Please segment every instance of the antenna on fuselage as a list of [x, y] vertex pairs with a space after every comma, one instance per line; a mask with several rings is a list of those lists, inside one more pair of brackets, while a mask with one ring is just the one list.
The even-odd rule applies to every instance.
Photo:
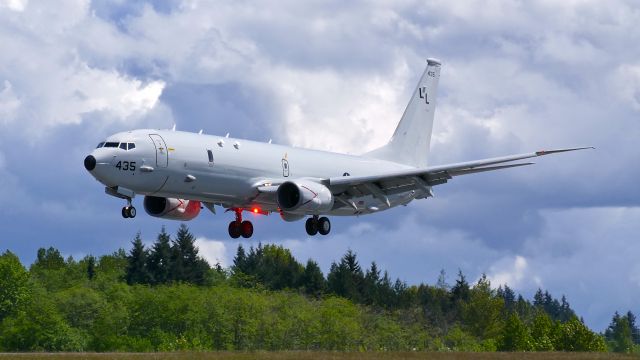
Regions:
[[197, 133], [201, 135], [203, 133], [203, 129], [199, 129], [201, 130]]
[[272, 144], [272, 139], [269, 139], [268, 144]]
[[176, 131], [176, 125], [175, 122], [172, 128], [172, 131]]
[[229, 138], [230, 133], [228, 133], [224, 136], [227, 138]]

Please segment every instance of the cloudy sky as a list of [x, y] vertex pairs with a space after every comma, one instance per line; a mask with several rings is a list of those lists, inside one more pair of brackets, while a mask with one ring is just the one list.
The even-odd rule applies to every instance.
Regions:
[[[256, 234], [246, 245], [275, 242], [290, 248], [301, 261], [314, 257], [325, 270], [349, 248], [357, 252], [364, 267], [374, 260], [383, 268], [412, 284], [435, 281], [442, 268], [452, 284], [459, 268], [472, 280], [486, 272], [495, 285], [505, 283], [530, 298], [539, 286], [558, 297], [565, 293], [572, 305], [593, 329], [603, 331], [615, 310], [640, 312], [640, 169], [640, 7], [636, 1], [409, 1], [226, 2], [206, 1], [64, 1], [0, 0], [0, 250], [9, 249], [30, 264], [38, 248], [52, 246], [73, 257], [105, 254], [128, 245], [138, 230], [149, 244], [164, 224], [172, 234], [180, 224], [140, 214], [134, 221], [121, 219], [122, 201], [104, 195], [102, 187], [83, 169], [82, 160], [101, 139], [114, 132], [143, 127], [181, 129], [246, 138], [356, 154], [378, 147], [389, 139], [428, 57], [439, 57], [443, 63], [430, 162], [435, 165], [563, 146], [596, 146], [597, 150], [541, 158], [534, 167], [462, 177], [435, 189], [436, 197], [376, 215], [334, 220], [331, 236], [308, 238], [301, 223], [284, 223], [276, 216], [253, 218]], [[205, 258], [229, 266], [238, 243], [226, 238], [230, 214], [205, 212], [189, 224]]]

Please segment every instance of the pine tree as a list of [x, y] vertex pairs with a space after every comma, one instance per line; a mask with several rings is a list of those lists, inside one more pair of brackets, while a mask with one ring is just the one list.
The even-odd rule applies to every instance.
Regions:
[[128, 284], [144, 284], [149, 283], [149, 275], [146, 263], [148, 254], [141, 239], [140, 233], [138, 233], [132, 243], [133, 247], [127, 257], [128, 263], [125, 277]]
[[171, 253], [170, 236], [166, 231], [164, 225], [159, 233], [156, 241], [153, 245], [147, 260], [148, 270], [153, 284], [165, 284], [169, 282], [171, 278], [170, 274], [171, 270]]
[[524, 323], [519, 318], [516, 313], [512, 313], [508, 318], [502, 331], [501, 342], [499, 348], [502, 351], [528, 351], [533, 350], [533, 344], [534, 342], [528, 329]]
[[90, 256], [87, 257], [87, 277], [89, 280], [93, 280], [95, 276], [95, 257], [94, 257], [90, 255]]
[[605, 337], [611, 350], [615, 352], [630, 353], [633, 348], [633, 339], [632, 328], [628, 316], [620, 316], [618, 312], [615, 312], [611, 322], [605, 333]]
[[336, 294], [347, 298], [357, 302], [361, 302], [362, 292], [362, 286], [364, 278], [361, 268], [357, 260], [357, 256], [350, 248], [342, 258], [339, 265], [333, 263], [327, 277], [329, 290]]
[[362, 293], [362, 300], [364, 304], [371, 305], [375, 304], [378, 305], [380, 304], [378, 293], [378, 289], [380, 285], [380, 270], [378, 270], [376, 262], [372, 262], [370, 267], [367, 271], [364, 277]]
[[508, 312], [512, 312], [515, 308], [516, 302], [515, 304], [516, 298], [515, 293], [509, 286], [505, 284], [504, 289], [503, 287], [502, 297], [504, 301], [505, 308]]
[[49, 249], [39, 248], [37, 252], [37, 258], [33, 265], [38, 268], [42, 269], [51, 270], [55, 270], [64, 268], [66, 264], [64, 259], [58, 250], [52, 247], [47, 248]]
[[310, 259], [309, 259], [306, 265], [303, 273], [301, 279], [301, 286], [304, 290], [305, 293], [312, 296], [319, 297], [326, 292], [327, 285], [323, 275], [320, 268], [316, 262]]
[[176, 235], [176, 238], [171, 247], [171, 269], [170, 278], [173, 280], [187, 282], [194, 284], [204, 284], [209, 267], [205, 260], [201, 259], [198, 255], [198, 250], [195, 244], [195, 238], [186, 225], [181, 224]]
[[436, 287], [443, 290], [449, 290], [449, 285], [446, 281], [446, 273], [444, 269], [441, 269], [437, 280]]
[[245, 273], [246, 271], [247, 256], [243, 247], [241, 244], [239, 244], [237, 250], [236, 254], [233, 260], [233, 265], [232, 269], [234, 273]]
[[451, 290], [452, 300], [454, 304], [460, 302], [468, 301], [470, 292], [470, 287], [464, 275], [460, 269], [458, 273], [458, 278], [456, 279], [456, 283]]
[[628, 311], [626, 316], [627, 316], [628, 321], [632, 336], [632, 341], [633, 339], [634, 344], [640, 344], [640, 330], [636, 324], [636, 316], [630, 311]]
[[543, 291], [542, 293], [542, 289], [538, 288], [534, 296], [534, 300], [533, 304], [535, 307], [544, 308], [545, 301]]
[[571, 309], [570, 305], [567, 300], [565, 296], [566, 295], [562, 295], [559, 311], [558, 318], [561, 322], [566, 322], [570, 320], [572, 318], [576, 316], [575, 312]]

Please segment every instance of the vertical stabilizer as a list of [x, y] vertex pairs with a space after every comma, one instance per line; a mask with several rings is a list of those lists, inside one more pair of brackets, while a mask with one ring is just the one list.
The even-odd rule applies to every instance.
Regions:
[[441, 64], [439, 60], [429, 58], [427, 62], [427, 66], [423, 74], [389, 143], [382, 147], [366, 154], [371, 157], [392, 161], [417, 167], [426, 167], [428, 158], [435, 111], [437, 90]]

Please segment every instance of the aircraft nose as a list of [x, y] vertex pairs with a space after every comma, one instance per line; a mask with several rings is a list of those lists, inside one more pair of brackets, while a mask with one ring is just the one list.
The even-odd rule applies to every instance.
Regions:
[[96, 166], [96, 160], [94, 156], [90, 155], [88, 155], [84, 160], [84, 166], [88, 171], [92, 171]]

